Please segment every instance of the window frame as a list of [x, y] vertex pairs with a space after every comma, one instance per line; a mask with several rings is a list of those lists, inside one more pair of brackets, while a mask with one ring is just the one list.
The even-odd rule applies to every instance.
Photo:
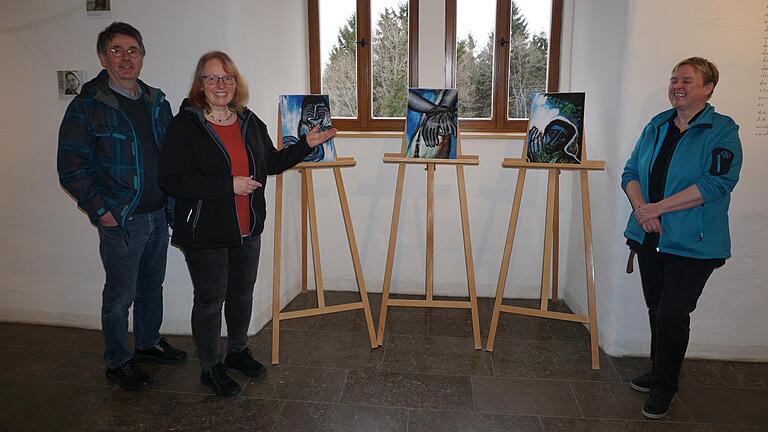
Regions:
[[[496, 45], [493, 68], [492, 95], [494, 95], [494, 105], [492, 109], [492, 117], [488, 119], [476, 119], [460, 118], [459, 125], [462, 131], [503, 132], [526, 132], [528, 119], [508, 119], [509, 79], [509, 48], [501, 49], [500, 35], [508, 39], [510, 24], [511, 0], [496, 0], [496, 23], [495, 31]], [[562, 26], [563, 0], [551, 0], [550, 34], [549, 39], [546, 92], [556, 92], [559, 88]], [[445, 0], [445, 82], [447, 88], [456, 87], [456, 49], [457, 45], [456, 30], [457, 0]]]
[[[354, 118], [333, 118], [333, 126], [343, 131], [402, 131], [405, 126], [405, 118], [374, 118], [372, 111], [372, 76], [371, 23], [370, 0], [356, 0], [357, 32], [357, 41], [366, 41], [366, 44], [357, 43], [357, 82], [358, 116]], [[321, 85], [320, 39], [319, 4], [320, 0], [308, 0], [308, 33], [310, 93], [320, 94], [322, 90]], [[419, 0], [408, 0], [408, 81], [410, 87], [416, 87], [418, 82], [418, 28]]]

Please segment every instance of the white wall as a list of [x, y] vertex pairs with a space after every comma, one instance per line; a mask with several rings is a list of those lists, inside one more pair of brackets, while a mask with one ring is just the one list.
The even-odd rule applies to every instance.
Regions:
[[[691, 352], [695, 356], [768, 359], [768, 341], [762, 316], [768, 297], [761, 290], [767, 271], [759, 266], [768, 256], [756, 233], [760, 217], [768, 214], [758, 186], [767, 180], [758, 167], [766, 160], [765, 145], [748, 136], [749, 118], [735, 117], [745, 109], [737, 101], [751, 100], [742, 83], [731, 78], [753, 66], [738, 32], [725, 31], [739, 19], [749, 20], [746, 7], [724, 11], [713, 2], [682, 0], [673, 6], [659, 0], [633, 1], [578, 0], [566, 2], [561, 88], [587, 92], [586, 128], [589, 158], [607, 160], [607, 171], [590, 174], [601, 344], [610, 354], [644, 353], [647, 349], [647, 324], [637, 277], [623, 274], [626, 252], [621, 235], [629, 209], [618, 185], [620, 171], [639, 131], [650, 116], [668, 106], [664, 91], [670, 67], [680, 58], [695, 54], [707, 55], [720, 64], [723, 77], [712, 103], [741, 123], [747, 161], [731, 207], [735, 257], [712, 277], [695, 315]], [[9, 1], [0, 20], [0, 52], [5, 67], [0, 68], [0, 144], [3, 150], [0, 167], [0, 320], [39, 322], [98, 328], [103, 273], [98, 258], [96, 232], [58, 185], [55, 169], [56, 130], [67, 104], [56, 99], [55, 69], [84, 69], [93, 77], [100, 69], [95, 52], [96, 35], [111, 19], [85, 19], [80, 1]], [[232, 54], [251, 86], [251, 106], [274, 131], [277, 94], [307, 92], [306, 1], [227, 1], [208, 14], [208, 3], [198, 1], [151, 1], [114, 2], [113, 18], [135, 24], [143, 33], [149, 52], [141, 78], [165, 90], [175, 111], [186, 91], [197, 57], [208, 49], [222, 49]], [[480, 155], [480, 167], [465, 167], [478, 295], [494, 296], [517, 171], [500, 168], [502, 158], [520, 155], [521, 141], [467, 139], [462, 142], [464, 153]], [[368, 291], [381, 291], [397, 168], [381, 163], [382, 153], [399, 151], [399, 138], [362, 139], [338, 138], [338, 154], [355, 156], [359, 166], [343, 171]], [[454, 168], [438, 167], [435, 191], [435, 294], [467, 295]], [[536, 297], [540, 275], [546, 174], [529, 172], [506, 292], [508, 297]], [[423, 293], [423, 262], [425, 230], [425, 175], [422, 167], [408, 167], [394, 270], [393, 292]], [[324, 170], [315, 174], [324, 280], [327, 289], [355, 290], [355, 282], [332, 175]], [[565, 173], [561, 185], [561, 282], [564, 299], [578, 311], [586, 309], [580, 200], [575, 176]], [[420, 0], [420, 86], [444, 86], [443, 0]], [[165, 291], [165, 332], [190, 333], [191, 286], [180, 252], [171, 247]], [[283, 302], [290, 300], [298, 288], [298, 236], [298, 174], [286, 174], [283, 250]], [[273, 216], [271, 207], [263, 241], [252, 329], [257, 330], [270, 318]], [[686, 12], [656, 16], [655, 11], [670, 8]], [[676, 26], [685, 26], [691, 37], [680, 39]], [[268, 203], [273, 203], [273, 181], [267, 188]], [[713, 44], [718, 50], [701, 50]]]
[[[768, 176], [764, 168], [768, 154], [766, 139], [755, 137], [754, 120], [764, 29], [764, 14], [768, 9], [768, 2], [761, 0], [730, 2], [692, 0], [669, 1], [653, 0], [618, 2], [578, 0], [574, 17], [571, 84], [574, 89], [587, 91], [587, 135], [590, 140], [590, 156], [606, 160], [608, 168], [604, 174], [594, 176], [592, 185], [601, 344], [607, 352], [614, 354], [632, 354], [648, 352], [649, 339], [646, 314], [638, 274], [624, 275], [627, 252], [621, 237], [630, 208], [619, 188], [621, 170], [640, 132], [651, 116], [667, 108], [666, 86], [671, 68], [681, 59], [695, 55], [707, 57], [719, 65], [721, 78], [711, 102], [719, 112], [732, 116], [739, 125], [745, 158], [740, 181], [732, 197], [730, 215], [733, 258], [711, 277], [693, 315], [689, 356], [698, 357], [766, 360], [768, 356], [768, 323], [763, 312], [768, 306], [768, 296], [764, 289], [767, 276], [768, 249], [761, 233], [762, 221], [768, 213], [764, 189]], [[582, 253], [578, 241], [572, 244], [568, 254], [575, 259], [569, 262], [565, 276], [569, 287], [565, 295], [569, 305], [585, 311], [583, 268], [576, 258]]]
[[[229, 1], [214, 5], [215, 13], [209, 13], [210, 1], [147, 1], [113, 2], [112, 18], [86, 19], [83, 1], [5, 1], [0, 22], [0, 52], [4, 62], [0, 72], [0, 145], [4, 151], [0, 163], [0, 236], [3, 240], [0, 264], [0, 319], [100, 328], [100, 299], [104, 275], [98, 255], [98, 234], [57, 183], [56, 154], [58, 127], [68, 102], [57, 100], [55, 70], [60, 69], [84, 69], [91, 79], [101, 70], [95, 48], [97, 33], [115, 19], [134, 24], [142, 33], [148, 52], [140, 78], [166, 92], [174, 113], [187, 92], [197, 59], [205, 50], [222, 49], [232, 55], [251, 86], [250, 106], [274, 130], [278, 93], [308, 91], [305, 0], [273, 2]], [[162, 332], [189, 334], [192, 290], [181, 252], [170, 247], [165, 288], [165, 316]], [[266, 223], [260, 272], [255, 293], [253, 331], [261, 327], [271, 316], [272, 218]], [[284, 259], [294, 260], [298, 253], [296, 224], [285, 221]], [[283, 274], [284, 304], [296, 294], [298, 280], [295, 273], [286, 268]], [[288, 199], [285, 206], [286, 217], [296, 216], [297, 203]], [[274, 183], [267, 184], [267, 201], [273, 202]], [[299, 188], [295, 178], [286, 179], [287, 190]]]

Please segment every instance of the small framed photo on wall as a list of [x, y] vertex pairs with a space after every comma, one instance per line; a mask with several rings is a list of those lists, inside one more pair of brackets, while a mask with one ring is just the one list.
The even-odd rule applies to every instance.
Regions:
[[59, 99], [64, 100], [70, 100], [80, 93], [82, 85], [85, 81], [85, 72], [81, 70], [59, 70], [57, 73], [57, 78]]
[[111, 0], [86, 0], [86, 13], [88, 17], [111, 17]]

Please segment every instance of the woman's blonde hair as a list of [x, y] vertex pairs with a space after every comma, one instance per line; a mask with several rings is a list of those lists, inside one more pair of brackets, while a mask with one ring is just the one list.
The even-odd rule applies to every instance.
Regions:
[[188, 93], [188, 98], [194, 106], [205, 111], [211, 110], [202, 87], [205, 85], [202, 75], [204, 67], [208, 61], [215, 59], [219, 60], [222, 64], [224, 71], [229, 75], [235, 78], [236, 84], [235, 94], [229, 104], [230, 108], [236, 111], [242, 111], [247, 103], [248, 99], [248, 87], [245, 80], [238, 70], [232, 59], [225, 53], [221, 51], [213, 51], [205, 53], [201, 56], [197, 64], [193, 77], [191, 86]]
[[[715, 64], [705, 58], [699, 57], [690, 57], [681, 61], [673, 68], [672, 72], [675, 72], [679, 68], [685, 65], [689, 65], [703, 76], [704, 85], [711, 83], [713, 84], [713, 91], [719, 80], [719, 71]], [[708, 96], [711, 97], [712, 93]]]

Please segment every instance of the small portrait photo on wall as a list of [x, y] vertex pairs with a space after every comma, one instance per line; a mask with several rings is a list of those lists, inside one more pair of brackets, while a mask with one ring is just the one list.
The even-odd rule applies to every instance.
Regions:
[[88, 17], [111, 17], [111, 0], [86, 0], [86, 13]]
[[85, 81], [85, 72], [81, 70], [59, 70], [57, 73], [57, 78], [59, 99], [64, 100], [70, 100], [80, 93], [82, 85]]

